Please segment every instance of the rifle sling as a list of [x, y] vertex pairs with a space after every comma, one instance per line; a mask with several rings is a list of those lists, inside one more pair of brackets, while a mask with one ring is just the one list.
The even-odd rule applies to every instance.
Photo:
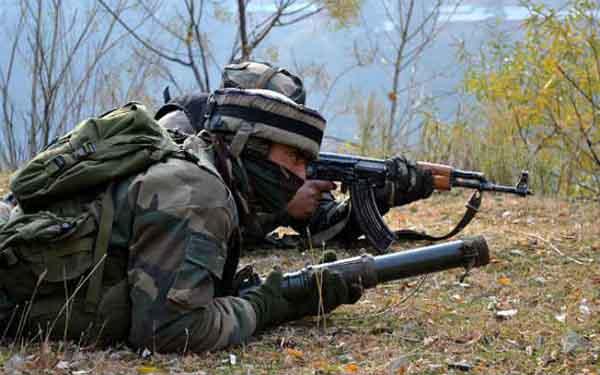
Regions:
[[474, 191], [466, 205], [467, 209], [459, 223], [448, 233], [442, 236], [433, 236], [423, 232], [419, 232], [408, 229], [399, 230], [394, 232], [397, 239], [410, 240], [421, 240], [438, 241], [447, 239], [457, 234], [468, 225], [478, 212], [482, 199], [482, 195], [480, 191]]

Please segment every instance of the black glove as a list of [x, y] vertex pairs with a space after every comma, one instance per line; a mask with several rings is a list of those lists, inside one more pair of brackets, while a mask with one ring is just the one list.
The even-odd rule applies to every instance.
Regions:
[[254, 270], [253, 265], [247, 265], [238, 271], [237, 271], [232, 281], [231, 294], [235, 296], [239, 296], [242, 291], [243, 295], [243, 291], [260, 285], [261, 281], [260, 277]]
[[391, 176], [386, 183], [385, 188], [378, 192], [378, 201], [383, 200], [385, 202], [378, 202], [384, 207], [390, 207], [399, 206], [421, 199], [427, 198], [432, 194], [434, 187], [433, 176], [429, 170], [425, 170], [419, 167], [413, 162], [401, 156], [388, 159], [386, 163]]
[[362, 295], [362, 287], [358, 285], [348, 285], [339, 273], [328, 270], [324, 270], [317, 275], [313, 274], [313, 282], [319, 280], [321, 284], [321, 295], [317, 287], [306, 291], [306, 295], [292, 299], [286, 298], [281, 287], [283, 276], [280, 271], [274, 270], [269, 275], [264, 284], [244, 295], [244, 299], [248, 300], [252, 305], [255, 311], [257, 319], [257, 331], [268, 326], [299, 319], [306, 316], [319, 315], [319, 302], [322, 301], [322, 311], [328, 313], [340, 305], [355, 303]]

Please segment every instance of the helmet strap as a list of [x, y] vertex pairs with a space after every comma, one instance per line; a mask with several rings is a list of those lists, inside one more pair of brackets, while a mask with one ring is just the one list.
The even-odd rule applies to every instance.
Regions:
[[[234, 197], [237, 206], [240, 211], [240, 218], [242, 222], [246, 222], [250, 214], [250, 208], [248, 202], [248, 196], [252, 193], [249, 191], [243, 192], [240, 186], [247, 183], [248, 177], [239, 156], [234, 156], [230, 148], [224, 138], [221, 134], [213, 134], [213, 142], [215, 150], [215, 164], [225, 183], [232, 193]], [[235, 163], [237, 168], [241, 174], [240, 182], [233, 172], [233, 163]]]
[[231, 154], [234, 158], [239, 159], [240, 156], [249, 138], [253, 131], [253, 124], [248, 123], [244, 121], [242, 125], [238, 130], [232, 139], [231, 144], [229, 149]]
[[271, 67], [270, 67], [264, 71], [259, 78], [256, 84], [256, 88], [260, 89], [264, 89], [268, 87], [267, 86], [269, 82], [273, 77], [276, 74], [281, 70], [279, 69]]

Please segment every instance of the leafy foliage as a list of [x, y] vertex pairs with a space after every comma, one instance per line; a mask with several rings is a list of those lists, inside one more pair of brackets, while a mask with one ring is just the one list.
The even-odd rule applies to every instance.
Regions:
[[356, 22], [361, 8], [363, 4], [364, 0], [323, 0], [322, 2], [324, 7], [329, 15], [336, 23], [336, 27], [346, 27]]
[[[600, 194], [600, 72], [600, 3], [589, 1], [571, 1], [567, 9], [560, 11], [531, 3], [527, 6], [531, 14], [524, 26], [524, 36], [522, 40], [512, 43], [493, 42], [477, 59], [471, 59], [464, 83], [467, 93], [473, 94], [476, 102], [486, 119], [484, 127], [471, 126], [471, 130], [481, 136], [482, 147], [478, 155], [483, 163], [500, 162], [493, 168], [493, 174], [503, 177], [511, 170], [505, 170], [507, 159], [533, 171], [536, 184], [542, 191], [566, 194]], [[466, 141], [461, 134], [446, 134], [451, 137], [447, 142]]]

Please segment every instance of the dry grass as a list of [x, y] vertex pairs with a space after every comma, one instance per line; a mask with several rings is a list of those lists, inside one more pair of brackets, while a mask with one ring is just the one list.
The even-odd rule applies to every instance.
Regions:
[[[74, 343], [45, 345], [30, 344], [24, 349], [2, 347], [0, 357], [8, 374], [18, 367], [29, 373], [47, 372], [80, 374], [93, 373], [137, 374], [146, 373], [272, 374], [447, 374], [468, 372], [476, 374], [594, 374], [600, 372], [600, 336], [598, 330], [600, 322], [600, 226], [595, 222], [600, 216], [599, 203], [573, 202], [548, 198], [523, 199], [488, 195], [484, 200], [481, 213], [466, 230], [465, 234], [484, 234], [493, 253], [493, 263], [482, 269], [474, 270], [464, 285], [458, 283], [459, 269], [430, 276], [419, 289], [419, 279], [398, 281], [367, 291], [358, 304], [337, 309], [317, 329], [316, 319], [307, 319], [270, 330], [244, 346], [219, 352], [196, 355], [154, 355], [145, 359], [125, 348], [99, 349], [80, 346]], [[393, 212], [387, 217], [393, 227], [414, 227], [435, 232], [444, 232], [459, 219], [467, 195], [445, 194]], [[264, 274], [276, 263], [292, 271], [315, 259], [315, 254], [288, 252], [259, 252], [245, 258], [244, 262], [254, 262]], [[496, 312], [517, 310], [513, 317], [499, 318]], [[404, 243], [398, 249], [422, 244]], [[357, 254], [353, 252], [340, 254], [346, 256]]]

